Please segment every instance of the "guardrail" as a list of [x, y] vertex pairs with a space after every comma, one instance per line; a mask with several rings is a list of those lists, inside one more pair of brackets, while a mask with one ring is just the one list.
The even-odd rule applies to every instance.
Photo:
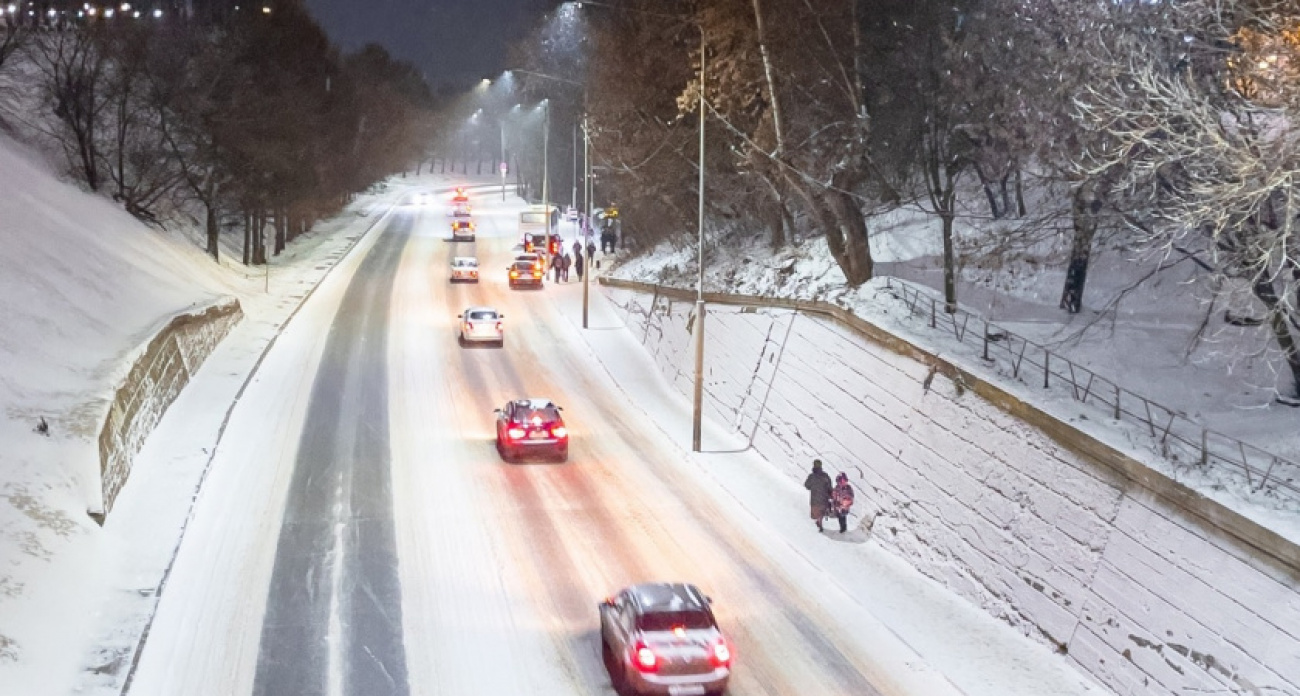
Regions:
[[[1252, 493], [1300, 500], [1300, 463], [1199, 424], [1180, 412], [1137, 393], [1044, 347], [963, 309], [951, 314], [943, 310], [943, 300], [903, 281], [889, 277], [884, 287], [902, 302], [913, 318], [922, 318], [930, 329], [952, 335], [989, 369], [1024, 384], [1068, 394], [1074, 401], [1091, 407], [1115, 421], [1134, 423], [1147, 433], [1160, 455], [1173, 463], [1208, 469], [1225, 466], [1241, 473]], [[784, 308], [831, 317], [896, 350], [925, 361], [933, 357], [840, 306], [818, 300], [807, 301], [787, 298], [705, 292], [706, 303]], [[696, 291], [601, 277], [598, 282], [682, 300], [694, 300]]]

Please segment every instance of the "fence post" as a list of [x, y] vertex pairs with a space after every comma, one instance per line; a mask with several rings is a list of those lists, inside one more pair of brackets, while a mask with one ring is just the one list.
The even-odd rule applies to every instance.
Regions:
[[1049, 388], [1050, 383], [1049, 379], [1050, 375], [1050, 351], [1045, 350], [1044, 369], [1044, 375], [1043, 388], [1045, 389]]
[[1117, 385], [1115, 387], [1115, 400], [1114, 417], [1117, 422], [1122, 419], [1121, 400], [1122, 389]]
[[931, 297], [931, 307], [930, 328], [937, 328], [936, 317], [936, 301]]
[[988, 321], [984, 319], [983, 348], [983, 360], [989, 361], [989, 356], [988, 352], [989, 344], [989, 335]]
[[1201, 466], [1204, 467], [1208, 465], [1208, 428], [1204, 427], [1202, 429], [1201, 444]]

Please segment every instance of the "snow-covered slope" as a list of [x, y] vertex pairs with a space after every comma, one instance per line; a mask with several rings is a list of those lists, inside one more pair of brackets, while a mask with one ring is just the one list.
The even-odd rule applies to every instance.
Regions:
[[[143, 225], [106, 199], [59, 180], [39, 155], [0, 135], [0, 603], [0, 670], [24, 657], [24, 647], [56, 640], [74, 641], [78, 636], [60, 635], [62, 619], [90, 610], [86, 593], [66, 584], [79, 576], [77, 565], [95, 556], [101, 531], [86, 514], [99, 503], [97, 438], [106, 405], [137, 352], [174, 314], [230, 296], [241, 281], [240, 275], [214, 263], [186, 241]], [[46, 612], [39, 622], [26, 621], [29, 608]], [[47, 435], [36, 430], [42, 419], [49, 426]]]

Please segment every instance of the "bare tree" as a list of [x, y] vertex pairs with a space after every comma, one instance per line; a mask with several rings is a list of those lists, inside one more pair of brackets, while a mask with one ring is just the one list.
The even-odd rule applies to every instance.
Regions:
[[[1243, 31], [1280, 36], [1300, 21], [1293, 9], [1283, 4], [1190, 2], [1182, 5], [1173, 25], [1175, 40], [1189, 45], [1171, 61], [1160, 43], [1145, 35], [1130, 36], [1111, 56], [1110, 73], [1078, 99], [1081, 122], [1106, 135], [1079, 163], [1087, 176], [1115, 175], [1116, 187], [1149, 202], [1149, 209], [1137, 212], [1150, 223], [1134, 227], [1140, 240], [1158, 254], [1193, 253], [1212, 267], [1219, 302], [1239, 314], [1264, 314], [1260, 322], [1291, 371], [1291, 391], [1300, 397], [1300, 244], [1295, 233], [1300, 204], [1300, 86], [1275, 79], [1266, 56], [1251, 56]], [[1288, 63], [1300, 57], [1295, 51], [1283, 56]]]
[[74, 172], [92, 190], [98, 190], [102, 184], [101, 128], [109, 102], [104, 78], [109, 62], [96, 41], [100, 27], [89, 27], [79, 30], [42, 33], [34, 43], [36, 64], [42, 75], [46, 101], [58, 123], [57, 138]]

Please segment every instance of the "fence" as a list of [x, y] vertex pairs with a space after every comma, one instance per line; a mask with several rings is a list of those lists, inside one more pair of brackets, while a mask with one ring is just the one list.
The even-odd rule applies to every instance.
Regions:
[[[1094, 408], [1113, 420], [1135, 424], [1147, 434], [1161, 456], [1174, 463], [1209, 471], [1222, 470], [1241, 474], [1252, 493], [1300, 501], [1300, 462], [1293, 461], [1192, 421], [1182, 413], [1136, 393], [1029, 340], [965, 310], [947, 313], [941, 300], [908, 283], [890, 278], [884, 287], [902, 302], [912, 317], [920, 317], [936, 332], [951, 333], [960, 344], [980, 350], [978, 356], [989, 369], [1026, 384], [1065, 393], [1077, 402]], [[853, 317], [852, 325], [868, 324], [845, 308], [825, 302], [720, 293], [704, 293], [706, 303], [778, 307], [825, 315], [838, 320]], [[656, 296], [694, 296], [694, 292], [653, 285]], [[600, 277], [600, 283], [643, 290], [643, 284]], [[872, 338], [888, 340], [883, 331], [875, 329]]]
[[889, 278], [885, 287], [902, 301], [912, 316], [926, 319], [931, 329], [950, 333], [965, 346], [973, 328], [983, 329], [974, 341], [981, 348], [980, 358], [991, 367], [1027, 384], [1041, 384], [1043, 389], [1063, 389], [1077, 402], [1095, 407], [1114, 420], [1136, 423], [1150, 435], [1164, 458], [1176, 463], [1193, 463], [1204, 468], [1226, 465], [1241, 470], [1252, 492], [1284, 493], [1300, 500], [1300, 464], [1192, 421], [1180, 412], [1122, 387], [1115, 382], [1069, 360], [1040, 345], [960, 308], [952, 314], [944, 310], [943, 301], [906, 282]]

